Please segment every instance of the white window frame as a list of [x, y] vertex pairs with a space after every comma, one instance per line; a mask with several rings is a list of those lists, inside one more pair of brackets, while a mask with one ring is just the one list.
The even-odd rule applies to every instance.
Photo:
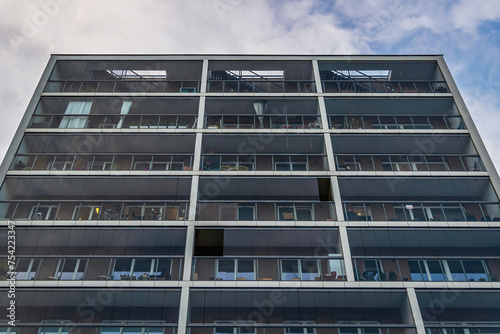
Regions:
[[[49, 220], [50, 215], [53, 209], [57, 210], [58, 206], [54, 205], [33, 205], [31, 209], [29, 216], [31, 220]], [[47, 211], [44, 218], [41, 212], [37, 212], [40, 208], [44, 208], [48, 210]], [[37, 218], [39, 213], [41, 218], [39, 219]]]
[[[54, 275], [57, 279], [61, 280], [61, 277], [63, 273], [62, 271], [67, 260], [76, 260], [76, 263], [72, 278], [67, 280], [76, 280], [76, 276], [78, 275], [81, 261], [82, 259], [78, 258], [79, 259], [67, 258], [62, 258], [64, 259], [59, 259]], [[88, 260], [85, 265], [85, 268], [83, 268], [82, 275], [82, 280], [85, 275], [88, 263]], [[88, 259], [83, 259], [83, 260], [87, 260]]]

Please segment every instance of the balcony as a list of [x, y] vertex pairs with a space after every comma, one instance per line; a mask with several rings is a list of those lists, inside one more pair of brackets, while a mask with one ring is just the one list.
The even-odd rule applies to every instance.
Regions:
[[353, 202], [343, 201], [344, 213], [346, 221], [500, 221], [500, 203], [496, 202], [489, 203], [485, 202], [417, 202], [410, 201], [406, 202]]
[[315, 82], [312, 80], [259, 80], [255, 81], [247, 80], [226, 80], [218, 79], [216, 80], [209, 80], [207, 88], [208, 92], [213, 93], [316, 93]]
[[388, 81], [372, 79], [374, 80], [363, 80], [363, 78], [352, 79], [348, 79], [345, 77], [339, 77], [341, 80], [322, 80], [322, 86], [325, 93], [377, 93], [432, 93], [441, 94], [450, 93], [449, 89], [445, 81]]
[[457, 171], [461, 172], [465, 171], [469, 172], [476, 171], [486, 171], [479, 156], [475, 155], [400, 155], [393, 154], [391, 155], [374, 155], [361, 154], [357, 155], [335, 155], [336, 167], [337, 171], [390, 171], [394, 172], [413, 171]]
[[34, 202], [25, 201], [21, 202], [6, 202], [0, 203], [0, 207], [1, 219], [24, 220], [64, 220], [87, 221], [131, 220], [162, 221], [177, 221], [187, 219], [188, 215], [189, 203], [185, 202], [79, 202], [74, 202], [70, 201], [66, 202], [55, 201], [45, 202]]
[[262, 281], [341, 281], [346, 280], [346, 276], [343, 264], [343, 260], [338, 258], [265, 258], [217, 258], [195, 257], [193, 263], [193, 280], [210, 281], [217, 281], [221, 280], [228, 281], [253, 281], [257, 280]]
[[334, 202], [315, 202], [307, 201], [302, 202], [298, 201], [292, 202], [285, 201], [279, 202], [268, 201], [254, 202], [243, 201], [239, 202], [211, 202], [199, 201], [197, 209], [197, 220], [243, 221], [331, 221], [336, 220], [335, 213]]
[[312, 63], [309, 61], [260, 61], [242, 60], [240, 61], [209, 61], [209, 67], [208, 92], [229, 93], [312, 93], [316, 92], [312, 69]]
[[192, 170], [193, 155], [183, 155], [179, 154], [173, 155], [70, 155], [56, 155], [47, 154], [43, 155], [17, 155], [9, 170], [24, 171], [30, 170], [39, 171], [136, 171], [187, 171]]
[[248, 115], [225, 114], [215, 115], [213, 114], [205, 117], [205, 128], [212, 129], [321, 129], [321, 120], [319, 116], [291, 115], [287, 114], [277, 115], [262, 115], [264, 116]]
[[114, 114], [102, 115], [87, 115], [83, 116], [61, 115], [43, 115], [34, 115], [28, 127], [29, 128], [64, 129], [189, 129], [196, 128], [197, 115], [139, 115], [119, 116]]
[[461, 116], [443, 116], [395, 115], [368, 115], [362, 116], [333, 116], [329, 115], [328, 118], [330, 129], [384, 129], [395, 130], [410, 129], [414, 130], [435, 129], [446, 129], [450, 130], [461, 129], [466, 129]]
[[433, 281], [442, 282], [446, 281], [451, 282], [497, 282], [500, 274], [500, 260], [496, 259], [475, 259], [469, 258], [463, 259], [415, 258], [410, 259], [392, 258], [357, 258], [353, 260], [355, 272], [355, 277], [357, 281]]
[[[216, 326], [205, 325], [203, 326], [188, 326], [188, 334], [284, 334], [368, 334], [416, 334], [415, 328], [402, 326], [392, 327], [387, 327], [371, 325], [352, 324], [347, 327], [318, 325], [313, 321], [287, 321], [280, 325], [264, 325], [252, 322], [241, 322], [237, 321], [233, 322], [229, 321], [225, 322], [221, 322]], [[496, 334], [499, 332], [485, 332], [486, 333]], [[428, 333], [431, 334], [447, 334], [445, 333]]]
[[[77, 258], [67, 257], [59, 257], [33, 258], [17, 257], [15, 272], [17, 272], [16, 280], [56, 281], [59, 280], [71, 281], [92, 280], [126, 280], [130, 281], [161, 280], [180, 280], [183, 265], [182, 258], [152, 257], [119, 257], [105, 258], [95, 257], [89, 258], [81, 257]], [[0, 267], [7, 268], [7, 260]], [[6, 274], [3, 279], [7, 278]]]
[[328, 170], [327, 165], [327, 159], [325, 155], [232, 155], [228, 154], [224, 155], [210, 155], [206, 154], [201, 156], [201, 169], [209, 171], [323, 171]]

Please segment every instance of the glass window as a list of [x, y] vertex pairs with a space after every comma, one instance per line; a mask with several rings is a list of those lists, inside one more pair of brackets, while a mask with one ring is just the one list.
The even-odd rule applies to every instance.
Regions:
[[428, 260], [424, 262], [426, 262], [431, 280], [434, 281], [446, 281], [447, 279], [440, 261], [438, 260]]
[[483, 265], [483, 261], [479, 260], [463, 260], [462, 263], [468, 280], [470, 281], [474, 280], [475, 281], [486, 281], [488, 280], [488, 276]]
[[255, 220], [254, 213], [254, 207], [240, 206], [238, 208], [238, 220]]
[[34, 280], [40, 264], [42, 260], [38, 259], [19, 259], [16, 268], [17, 275], [16, 278], [18, 280]]
[[238, 259], [237, 262], [237, 280], [255, 280], [254, 262], [255, 261], [251, 259], [245, 260], [247, 259]]
[[113, 273], [112, 278], [113, 276], [113, 280], [130, 280], [131, 278], [132, 264], [133, 259], [127, 258], [123, 259], [116, 259], [115, 262]]
[[465, 274], [460, 260], [449, 260], [448, 259], [447, 264], [449, 268], [452, 280], [453, 281], [467, 281], [466, 276]]
[[67, 327], [42, 327], [41, 329], [40, 327], [38, 334], [68, 334], [69, 332], [69, 328]]
[[298, 261], [296, 260], [282, 260], [281, 263], [281, 280], [300, 280], [300, 275]]
[[414, 281], [428, 281], [427, 273], [426, 272], [421, 261], [415, 260], [416, 261], [410, 260], [408, 263], [411, 275], [411, 280]]
[[55, 277], [61, 280], [82, 280], [84, 275], [85, 267], [86, 269], [87, 260], [83, 259], [60, 259], [56, 270]]
[[231, 259], [232, 260], [219, 260], [217, 261], [218, 265], [217, 272], [217, 279], [224, 280], [235, 280], [235, 260]]
[[304, 280], [316, 280], [316, 278], [319, 278], [319, 271], [318, 264], [316, 260], [301, 260], [301, 279]]

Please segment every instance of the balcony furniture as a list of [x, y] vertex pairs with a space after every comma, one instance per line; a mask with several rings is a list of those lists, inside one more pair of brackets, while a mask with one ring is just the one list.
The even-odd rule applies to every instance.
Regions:
[[[156, 275], [149, 275], [148, 279], [151, 280], [171, 280], [170, 269], [168, 269], [164, 272], [166, 273], [162, 276]], [[195, 280], [197, 280], [197, 275], [199, 274], [195, 273]]]
[[237, 280], [240, 281], [240, 280], [243, 281], [248, 279], [245, 277], [237, 277]]
[[129, 276], [131, 275], [120, 275], [120, 280], [136, 280], [136, 276], [135, 275]]
[[284, 212], [282, 213], [283, 219], [284, 220], [295, 220], [295, 217], [293, 212]]

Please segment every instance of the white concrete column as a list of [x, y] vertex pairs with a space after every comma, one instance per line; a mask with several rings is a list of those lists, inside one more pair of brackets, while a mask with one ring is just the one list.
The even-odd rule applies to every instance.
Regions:
[[203, 61], [202, 68], [202, 74], [201, 79], [200, 92], [202, 93], [206, 93], [207, 89], [208, 68], [208, 59], [204, 59]]
[[193, 171], [198, 171], [200, 170], [200, 166], [202, 147], [202, 133], [196, 133], [195, 142], [194, 154], [193, 163]]
[[192, 265], [192, 260], [194, 249], [195, 229], [193, 225], [187, 227], [186, 243], [185, 250], [184, 260], [183, 277], [182, 281], [190, 281], [191, 279]]
[[206, 97], [204, 96], [200, 96], [198, 113], [197, 120], [198, 118], [197, 125], [197, 129], [202, 129], [204, 128], [204, 124], [205, 106]]
[[418, 301], [414, 288], [407, 288], [407, 294], [411, 310], [413, 316], [413, 320], [416, 328], [417, 334], [426, 334], [425, 328]]
[[179, 311], [178, 325], [177, 330], [177, 334], [186, 334], [187, 332], [187, 319], [189, 303], [189, 287], [187, 286], [183, 286], [181, 290], [180, 306]]
[[189, 208], [189, 216], [188, 220], [192, 221], [196, 219], [196, 213], [197, 205], [198, 193], [199, 177], [198, 175], [194, 175], [192, 176], [191, 187], [190, 199]]
[[316, 92], [319, 93], [323, 93], [323, 89], [322, 88], [320, 75], [318, 61], [314, 59], [315, 60], [312, 60], [313, 71], [316, 87]]
[[345, 221], [345, 219], [342, 204], [341, 196], [339, 187], [338, 178], [337, 176], [331, 176], [331, 181], [332, 191], [334, 202], [335, 207], [336, 219], [338, 221]]
[[325, 148], [327, 156], [327, 159], [330, 171], [336, 171], [336, 167], [331, 138], [331, 135], [328, 133], [324, 133]]
[[318, 96], [318, 105], [321, 118], [322, 125], [322, 129], [326, 130], [329, 129], [328, 117], [327, 117], [325, 101], [323, 96]]
[[347, 231], [347, 229], [344, 225], [339, 227], [339, 232], [342, 250], [344, 262], [344, 266], [346, 271], [347, 279], [349, 281], [355, 281], [354, 271], [352, 259], [350, 249]]

